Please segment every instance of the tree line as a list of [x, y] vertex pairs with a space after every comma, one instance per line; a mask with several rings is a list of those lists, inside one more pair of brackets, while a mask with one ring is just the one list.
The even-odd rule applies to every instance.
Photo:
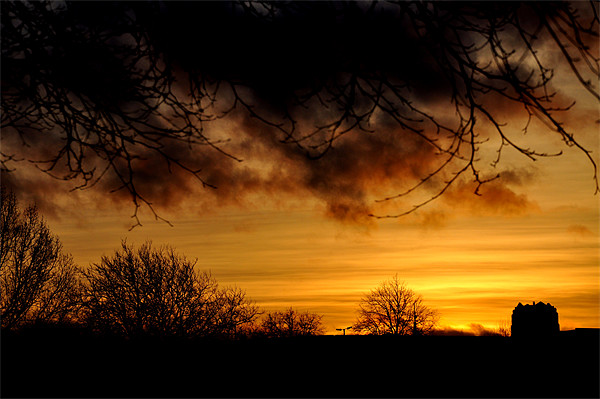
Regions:
[[[155, 247], [148, 241], [137, 248], [123, 240], [120, 248], [111, 255], [102, 256], [100, 262], [92, 264], [86, 269], [76, 266], [71, 255], [65, 254], [58, 237], [52, 234], [34, 204], [21, 210], [14, 194], [3, 188], [0, 227], [0, 299], [1, 325], [3, 330], [17, 330], [25, 326], [56, 325], [73, 325], [84, 326], [100, 333], [129, 337], [147, 336], [166, 337], [227, 337], [254, 336], [281, 337], [319, 335], [325, 332], [322, 315], [297, 311], [291, 307], [282, 311], [262, 312], [255, 302], [247, 297], [246, 292], [235, 286], [221, 287], [209, 272], [197, 270], [195, 261], [177, 253], [169, 246]], [[404, 335], [428, 333], [433, 329], [437, 320], [436, 312], [424, 305], [421, 297], [408, 288], [396, 276], [365, 296], [360, 304], [357, 321], [353, 327], [355, 333]]]

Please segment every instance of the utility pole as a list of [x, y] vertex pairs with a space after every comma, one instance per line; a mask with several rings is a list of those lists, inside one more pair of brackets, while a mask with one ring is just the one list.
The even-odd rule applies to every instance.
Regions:
[[343, 335], [345, 336], [346, 329], [347, 330], [352, 329], [351, 325], [350, 327], [342, 328], [336, 328], [336, 331], [343, 331]]
[[413, 336], [416, 336], [417, 334], [417, 330], [416, 313], [416, 302], [412, 305], [414, 305], [413, 310]]

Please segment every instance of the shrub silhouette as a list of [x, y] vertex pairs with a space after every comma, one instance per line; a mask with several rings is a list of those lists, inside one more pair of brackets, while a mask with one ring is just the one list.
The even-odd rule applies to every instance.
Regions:
[[141, 335], [190, 337], [199, 336], [234, 335], [240, 326], [252, 322], [258, 313], [258, 308], [247, 299], [244, 292], [236, 288], [219, 289], [217, 282], [207, 273], [194, 271], [195, 262], [179, 255], [170, 247], [153, 248], [149, 241], [136, 250], [124, 241], [121, 249], [115, 252], [113, 256], [103, 256], [100, 263], [92, 265], [84, 274], [87, 281], [85, 292], [84, 306], [88, 323], [96, 329], [132, 337]]
[[271, 337], [291, 337], [298, 336], [321, 335], [325, 332], [322, 323], [322, 316], [307, 312], [298, 312], [291, 307], [281, 312], [279, 311], [272, 312], [267, 314], [260, 324], [259, 329], [259, 333]]
[[29, 323], [59, 323], [74, 320], [80, 299], [79, 272], [73, 261], [71, 256], [62, 252], [62, 246], [58, 238], [52, 234], [34, 204], [23, 211], [20, 210], [14, 194], [2, 188], [1, 193], [0, 248], [0, 300], [1, 324], [3, 329], [12, 329]]

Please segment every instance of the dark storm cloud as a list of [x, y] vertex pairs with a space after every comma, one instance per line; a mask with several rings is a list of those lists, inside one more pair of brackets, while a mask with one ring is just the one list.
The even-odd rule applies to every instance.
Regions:
[[532, 167], [527, 168], [523, 168], [519, 169], [515, 168], [511, 168], [504, 170], [499, 173], [501, 181], [507, 185], [520, 186], [524, 186], [533, 182], [538, 172]]
[[[326, 85], [343, 73], [372, 74], [384, 74], [405, 83], [410, 82], [425, 96], [449, 87], [440, 75], [431, 56], [411, 32], [410, 21], [400, 13], [400, 7], [378, 5], [368, 12], [360, 3], [299, 2], [281, 3], [273, 16], [258, 16], [228, 2], [165, 2], [160, 22], [143, 20], [159, 50], [165, 52], [169, 60], [184, 69], [213, 79], [242, 81], [252, 87], [265, 106], [277, 107], [288, 102], [296, 91]], [[133, 4], [135, 8], [146, 6]]]
[[2, 170], [0, 181], [3, 187], [9, 189], [18, 194], [19, 198], [23, 203], [28, 205], [35, 204], [45, 216], [55, 218], [60, 217], [60, 202], [60, 195], [57, 186], [58, 182], [50, 178], [44, 178], [36, 174], [32, 177], [24, 174], [21, 168], [18, 172], [14, 171], [9, 173]]
[[[402, 135], [401, 131], [387, 131], [374, 134], [364, 133], [348, 135], [340, 139], [327, 155], [318, 159], [308, 158], [303, 150], [292, 144], [283, 144], [278, 141], [276, 132], [249, 118], [244, 118], [231, 127], [234, 138], [223, 148], [241, 158], [242, 162], [223, 156], [209, 147], [188, 147], [182, 144], [169, 146], [164, 150], [176, 156], [177, 160], [198, 169], [204, 181], [214, 187], [200, 189], [201, 183], [186, 171], [174, 165], [169, 170], [167, 162], [148, 151], [136, 153], [136, 159], [132, 163], [136, 188], [142, 197], [151, 201], [158, 211], [176, 209], [190, 204], [203, 209], [242, 205], [253, 195], [261, 195], [278, 202], [287, 199], [313, 198], [322, 204], [326, 216], [348, 223], [370, 223], [369, 214], [373, 213], [374, 200], [418, 178], [424, 168], [432, 169], [432, 164], [439, 161], [434, 148], [410, 136]], [[15, 189], [28, 193], [27, 198], [37, 203], [43, 210], [51, 208], [53, 202], [60, 203], [61, 181], [33, 174], [20, 175], [18, 170], [2, 176], [5, 182], [11, 181]], [[123, 205], [131, 202], [131, 195], [126, 189], [116, 190], [124, 184], [115, 173], [108, 173], [92, 190], [99, 193], [113, 192], [105, 197], [105, 202]], [[127, 173], [127, 165], [120, 165], [123, 173]]]
[[[126, 128], [119, 138], [102, 136], [103, 144], [79, 129], [65, 133], [55, 126], [33, 134], [27, 148], [3, 138], [3, 153], [14, 150], [24, 159], [46, 160], [72, 139], [73, 131], [86, 138], [88, 170], [112, 167], [92, 189], [105, 192], [121, 188], [109, 197], [118, 204], [132, 200], [132, 189], [159, 210], [176, 208], [190, 201], [206, 206], [243, 205], [246, 198], [255, 194], [270, 197], [317, 198], [328, 216], [347, 222], [366, 222], [374, 211], [374, 200], [401, 192], [437, 168], [448, 154], [440, 154], [440, 147], [448, 138], [440, 134], [439, 123], [414, 109], [419, 106], [445, 109], [436, 121], [453, 114], [452, 95], [463, 89], [462, 83], [448, 78], [443, 69], [443, 57], [436, 40], [449, 34], [441, 29], [423, 37], [415, 24], [419, 12], [427, 14], [430, 7], [372, 3], [304, 2], [252, 4], [224, 2], [72, 2], [62, 12], [34, 15], [50, 27], [37, 38], [27, 36], [38, 64], [27, 61], [27, 54], [8, 45], [18, 21], [3, 20], [3, 90], [10, 94], [16, 80], [29, 90], [38, 90], [32, 82], [36, 72], [42, 72], [38, 82], [48, 88], [75, 92], [82, 104], [89, 100], [95, 107], [79, 111], [91, 130], [97, 121], [85, 114], [109, 116], [99, 120]], [[134, 105], [143, 103], [150, 112], [169, 107], [170, 116], [187, 117], [172, 93], [178, 93], [186, 102], [191, 93], [201, 100], [196, 109], [198, 121], [224, 115], [229, 106], [236, 106], [224, 119], [192, 126], [205, 135], [203, 144], [188, 146], [184, 137], [171, 142], [157, 133], [155, 142], [140, 141], [126, 129], [153, 129], [171, 123], [152, 115], [133, 128], [114, 115], [116, 109], [142, 113]], [[510, 169], [480, 191], [484, 197], [473, 196], [474, 186], [462, 181], [448, 193], [449, 201], [466, 204], [474, 209], [487, 208], [516, 214], [531, 207], [531, 202], [508, 187], [526, 183], [533, 177]], [[438, 4], [442, 14], [460, 15], [460, 7], [494, 16], [496, 4]], [[11, 184], [39, 199], [48, 188], [28, 178], [7, 178]], [[64, 177], [72, 173], [64, 158], [78, 154], [66, 152], [54, 168]], [[107, 154], [93, 151], [108, 142], [117, 149]], [[160, 60], [155, 69], [146, 67], [150, 54]], [[150, 83], [157, 85], [146, 98], [138, 98]], [[225, 142], [210, 145], [208, 137], [227, 138]], [[151, 79], [164, 72], [167, 80]], [[349, 133], [331, 138], [348, 127]], [[147, 75], [132, 73], [147, 68]], [[219, 88], [216, 100], [209, 95]], [[197, 187], [207, 185], [199, 196]], [[169, 88], [174, 92], [160, 97]], [[65, 124], [59, 115], [55, 121]]]

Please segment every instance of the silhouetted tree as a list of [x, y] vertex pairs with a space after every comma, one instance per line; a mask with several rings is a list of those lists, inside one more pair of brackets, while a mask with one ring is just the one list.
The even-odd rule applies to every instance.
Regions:
[[1, 194], [0, 247], [0, 307], [2, 328], [10, 329], [31, 323], [57, 323], [71, 321], [75, 318], [80, 298], [78, 270], [74, 264], [71, 256], [62, 252], [62, 246], [58, 238], [52, 234], [34, 205], [27, 207], [24, 211], [20, 210], [14, 194], [2, 187]]
[[499, 322], [499, 323], [497, 331], [498, 334], [503, 337], [510, 337], [511, 335], [511, 320], [509, 319], [504, 319]]
[[209, 313], [210, 317], [206, 318], [203, 335], [224, 335], [230, 337], [235, 337], [239, 335], [246, 335], [247, 326], [252, 326], [255, 322], [257, 317], [260, 313], [258, 307], [246, 297], [245, 292], [237, 287], [228, 287], [214, 291]]
[[401, 335], [426, 334], [432, 331], [437, 321], [437, 312], [424, 305], [422, 297], [404, 285], [396, 276], [384, 282], [378, 287], [372, 290], [360, 300], [357, 322], [353, 327], [354, 331], [363, 333], [380, 335], [387, 334]]
[[291, 307], [281, 312], [277, 311], [268, 313], [261, 322], [259, 328], [259, 332], [269, 337], [291, 337], [298, 336], [321, 335], [325, 332], [322, 323], [322, 316], [320, 315], [308, 312], [298, 312]]
[[216, 335], [233, 335], [241, 324], [251, 323], [258, 313], [257, 307], [247, 299], [244, 292], [236, 288], [220, 289], [216, 281], [206, 272], [197, 272], [194, 268], [196, 262], [179, 255], [170, 247], [152, 248], [151, 243], [147, 242], [137, 249], [123, 241], [122, 248], [112, 256], [103, 256], [100, 263], [92, 265], [88, 270], [83, 272], [87, 281], [84, 306], [86, 310], [88, 322], [94, 327], [101, 330], [128, 336], [150, 335], [159, 336], [182, 336], [186, 337]]
[[[568, 146], [579, 148], [592, 164], [597, 192], [596, 161], [564, 125], [561, 117], [573, 104], [563, 102], [553, 89], [555, 64], [564, 63], [584, 89], [599, 100], [598, 2], [443, 2], [421, 1], [374, 2], [40, 2], [2, 1], [2, 131], [7, 139], [2, 149], [2, 168], [9, 171], [16, 160], [29, 159], [44, 172], [60, 179], [77, 181], [80, 189], [108, 179], [115, 190], [127, 190], [135, 206], [135, 214], [143, 203], [155, 212], [143, 186], [147, 164], [164, 165], [164, 174], [179, 169], [196, 177], [205, 186], [213, 186], [207, 178], [218, 154], [238, 160], [224, 150], [220, 140], [209, 136], [204, 129], [206, 123], [231, 115], [244, 115], [279, 134], [278, 139], [312, 158], [323, 157], [346, 133], [371, 134], [391, 128], [432, 147], [442, 156], [412, 189], [383, 199], [389, 201], [432, 186], [429, 182], [442, 175], [435, 192], [408, 210], [390, 216], [408, 214], [439, 197], [464, 174], [469, 174], [478, 187], [498, 176], [477, 160], [481, 149], [497, 145], [498, 163], [504, 148], [512, 148], [531, 159], [552, 155], [521, 145], [499, 115], [498, 108], [516, 107], [529, 119], [539, 119]], [[198, 154], [196, 160], [184, 159], [182, 149], [203, 147], [215, 152]], [[479, 131], [490, 126], [497, 139], [487, 143]], [[558, 59], [542, 56], [547, 49], [556, 50]], [[442, 116], [430, 104], [454, 111]]]

